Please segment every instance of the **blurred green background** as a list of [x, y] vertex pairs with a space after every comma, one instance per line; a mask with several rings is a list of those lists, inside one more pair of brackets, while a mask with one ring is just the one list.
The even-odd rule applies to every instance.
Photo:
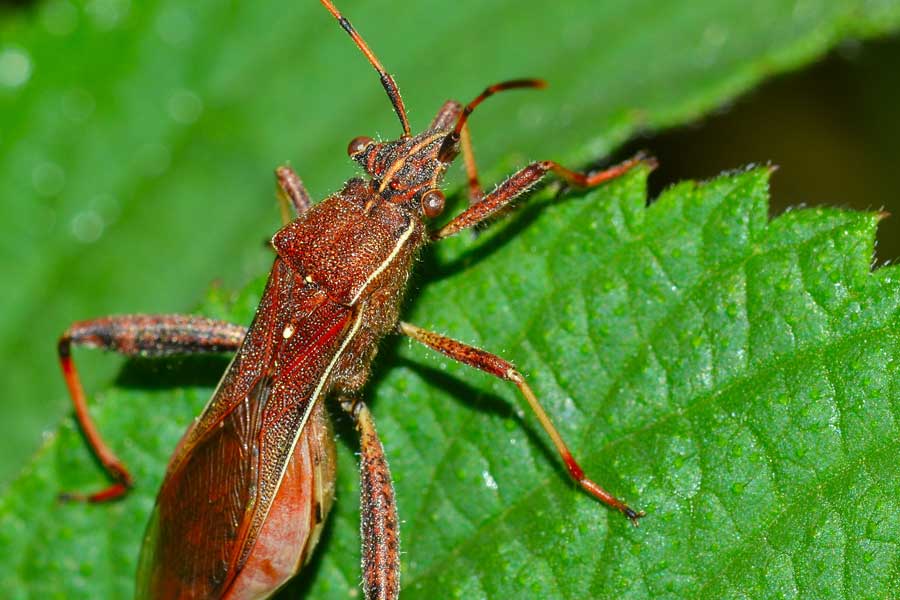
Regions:
[[644, 147], [660, 159], [660, 167], [651, 178], [651, 196], [656, 196], [663, 187], [683, 179], [708, 179], [722, 172], [749, 163], [771, 163], [780, 167], [772, 179], [771, 211], [773, 216], [793, 207], [818, 204], [867, 210], [885, 209], [894, 215], [880, 224], [876, 259], [879, 265], [900, 258], [900, 117], [897, 100], [900, 93], [900, 41], [897, 36], [860, 43], [856, 41], [845, 42], [821, 60], [801, 70], [780, 75], [694, 123], [668, 131], [638, 137], [615, 154], [619, 158]]
[[[189, 312], [214, 280], [232, 289], [266, 269], [272, 257], [263, 244], [279, 223], [269, 171], [289, 159], [319, 199], [354, 172], [344, 154], [348, 139], [359, 134], [395, 136], [397, 125], [372, 70], [317, 3], [151, 2], [50, 0], [0, 3], [0, 282], [0, 360], [5, 372], [0, 438], [0, 482], [6, 482], [69, 408], [55, 357], [55, 339], [70, 321], [114, 312]], [[423, 126], [446, 97], [469, 98], [489, 82], [519, 76], [546, 76], [552, 84], [547, 93], [514, 95], [485, 105], [473, 123], [477, 157], [489, 182], [530, 158], [552, 157], [580, 166], [606, 154], [619, 159], [643, 148], [660, 158], [661, 166], [651, 179], [654, 192], [682, 178], [705, 178], [749, 163], [771, 162], [782, 166], [773, 181], [773, 213], [803, 203], [898, 211], [900, 126], [895, 109], [900, 85], [900, 40], [844, 41], [821, 61], [746, 90], [774, 73], [799, 66], [841, 38], [874, 35], [890, 24], [817, 25], [830, 13], [853, 15], [856, 3], [786, 2], [734, 3], [626, 3], [416, 2], [400, 8], [395, 3], [344, 1], [341, 5], [399, 81], [415, 128]], [[77, 356], [88, 390], [110, 378], [118, 360], [81, 351]], [[881, 225], [878, 261], [898, 257], [898, 217]], [[746, 31], [734, 33], [718, 23], [741, 22]], [[873, 3], [888, 13], [893, 3]]]

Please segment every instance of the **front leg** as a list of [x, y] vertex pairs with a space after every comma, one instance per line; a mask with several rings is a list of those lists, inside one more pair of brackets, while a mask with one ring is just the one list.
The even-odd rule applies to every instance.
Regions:
[[294, 217], [298, 217], [304, 214], [312, 204], [311, 197], [301, 179], [290, 166], [280, 166], [275, 171], [277, 187], [276, 193], [281, 209], [283, 223], [286, 224], [291, 221], [291, 215], [288, 206], [293, 207]]
[[58, 355], [78, 423], [89, 445], [113, 481], [109, 487], [92, 494], [62, 494], [62, 499], [102, 502], [122, 497], [133, 484], [133, 479], [125, 466], [105, 443], [90, 416], [84, 391], [71, 355], [72, 346], [84, 346], [112, 351], [127, 356], [141, 356], [156, 357], [202, 353], [232, 352], [238, 349], [246, 332], [246, 327], [201, 317], [186, 315], [126, 315], [76, 322], [67, 329], [58, 341]]
[[[620, 164], [595, 174], [589, 175], [570, 170], [553, 161], [542, 161], [531, 163], [514, 174], [488, 194], [461, 213], [440, 229], [432, 233], [431, 239], [435, 241], [451, 236], [462, 230], [476, 226], [501, 210], [533, 187], [549, 173], [553, 173], [575, 186], [586, 188], [594, 187], [624, 174], [639, 164], [644, 163], [654, 166], [655, 161], [638, 156]], [[477, 174], [473, 177], [473, 171], [469, 172], [470, 193], [477, 199], [480, 188], [477, 181]], [[465, 156], [469, 156], [470, 151], [466, 151]], [[465, 143], [462, 148], [466, 150]]]
[[371, 413], [364, 402], [350, 398], [341, 398], [341, 407], [352, 416], [360, 435], [361, 457], [360, 462], [362, 563], [364, 593], [366, 600], [395, 600], [400, 594], [399, 524], [394, 489], [383, 447], [377, 433]]

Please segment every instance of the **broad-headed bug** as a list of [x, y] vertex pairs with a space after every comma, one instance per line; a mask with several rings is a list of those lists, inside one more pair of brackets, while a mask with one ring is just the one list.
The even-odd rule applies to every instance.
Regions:
[[[591, 175], [574, 172], [552, 161], [531, 162], [488, 193], [483, 193], [472, 157], [466, 119], [481, 102], [500, 90], [543, 87], [539, 79], [514, 80], [492, 85], [466, 105], [446, 101], [425, 131], [413, 136], [397, 86], [358, 33], [328, 0], [321, 0], [376, 70], [404, 130], [397, 140], [378, 142], [365, 136], [351, 140], [347, 153], [366, 173], [348, 180], [339, 191], [313, 207], [300, 178], [287, 166], [275, 170], [283, 208], [290, 204], [297, 215], [271, 238], [276, 255], [261, 302], [249, 328], [194, 316], [134, 314], [74, 323], [59, 340], [60, 360], [81, 429], [113, 482], [107, 489], [88, 495], [67, 495], [97, 503], [122, 496], [134, 484], [128, 470], [104, 442], [92, 422], [70, 352], [73, 345], [97, 347], [129, 355], [161, 356], [189, 353], [234, 351], [235, 355], [206, 408], [186, 432], [170, 460], [144, 540], [137, 577], [138, 598], [261, 598], [272, 594], [304, 565], [314, 548], [333, 499], [335, 468], [333, 441], [324, 401], [330, 395], [353, 418], [361, 437], [361, 516], [363, 585], [367, 599], [397, 598], [399, 591], [399, 531], [391, 476], [369, 409], [360, 398], [380, 337], [400, 333], [456, 360], [513, 383], [526, 399], [572, 476], [583, 489], [636, 523], [641, 515], [585, 476], [528, 384], [514, 366], [496, 355], [399, 320], [399, 307], [415, 257], [424, 246], [482, 223], [552, 173], [577, 186], [592, 187], [621, 175], [639, 162], [639, 158]], [[460, 153], [464, 157], [471, 205], [439, 229], [429, 230], [427, 222], [443, 213], [445, 198], [439, 186], [447, 168]]]

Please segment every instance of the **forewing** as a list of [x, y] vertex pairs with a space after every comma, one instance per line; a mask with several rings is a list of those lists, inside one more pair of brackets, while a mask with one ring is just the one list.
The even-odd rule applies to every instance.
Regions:
[[359, 325], [351, 309], [334, 303], [276, 260], [272, 275], [250, 331], [204, 413], [186, 435], [170, 465], [147, 530], [138, 573], [138, 598], [220, 598], [245, 562], [274, 497], [294, 445], [314, 403], [327, 391], [327, 380], [338, 356]]

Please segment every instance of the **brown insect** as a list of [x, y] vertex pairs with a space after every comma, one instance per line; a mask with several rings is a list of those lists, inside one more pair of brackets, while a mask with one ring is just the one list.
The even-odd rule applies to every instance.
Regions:
[[[398, 139], [381, 143], [362, 136], [350, 141], [348, 152], [367, 174], [347, 181], [341, 190], [313, 207], [300, 178], [287, 166], [275, 170], [282, 206], [291, 205], [297, 215], [271, 239], [276, 256], [260, 305], [249, 328], [194, 316], [133, 314], [74, 323], [61, 337], [58, 348], [63, 371], [84, 435], [114, 483], [91, 495], [68, 494], [67, 498], [100, 502], [122, 497], [134, 483], [127, 469], [103, 441], [88, 415], [85, 396], [70, 354], [72, 345], [97, 347], [127, 355], [161, 356], [190, 353], [237, 351], [206, 408], [185, 433], [169, 463], [144, 540], [137, 578], [138, 598], [262, 598], [274, 593], [308, 561], [332, 504], [335, 475], [334, 445], [323, 401], [330, 395], [353, 417], [361, 437], [361, 522], [364, 587], [368, 599], [397, 598], [400, 589], [398, 521], [390, 472], [369, 409], [360, 398], [380, 337], [398, 332], [456, 360], [516, 384], [552, 441], [572, 477], [590, 494], [635, 522], [642, 516], [586, 477], [520, 372], [503, 358], [399, 320], [399, 307], [415, 257], [422, 247], [484, 222], [552, 172], [573, 185], [592, 187], [621, 175], [641, 161], [637, 158], [593, 175], [573, 172], [552, 161], [531, 162], [488, 193], [482, 193], [473, 159], [466, 122], [472, 112], [484, 99], [501, 90], [543, 87], [538, 79], [513, 80], [490, 86], [466, 106], [448, 100], [424, 132], [412, 136], [398, 87], [356, 31], [328, 0], [321, 0], [377, 71], [404, 131]], [[427, 221], [442, 214], [445, 198], [439, 186], [447, 168], [461, 152], [467, 169], [470, 206], [438, 230], [428, 230]]]

